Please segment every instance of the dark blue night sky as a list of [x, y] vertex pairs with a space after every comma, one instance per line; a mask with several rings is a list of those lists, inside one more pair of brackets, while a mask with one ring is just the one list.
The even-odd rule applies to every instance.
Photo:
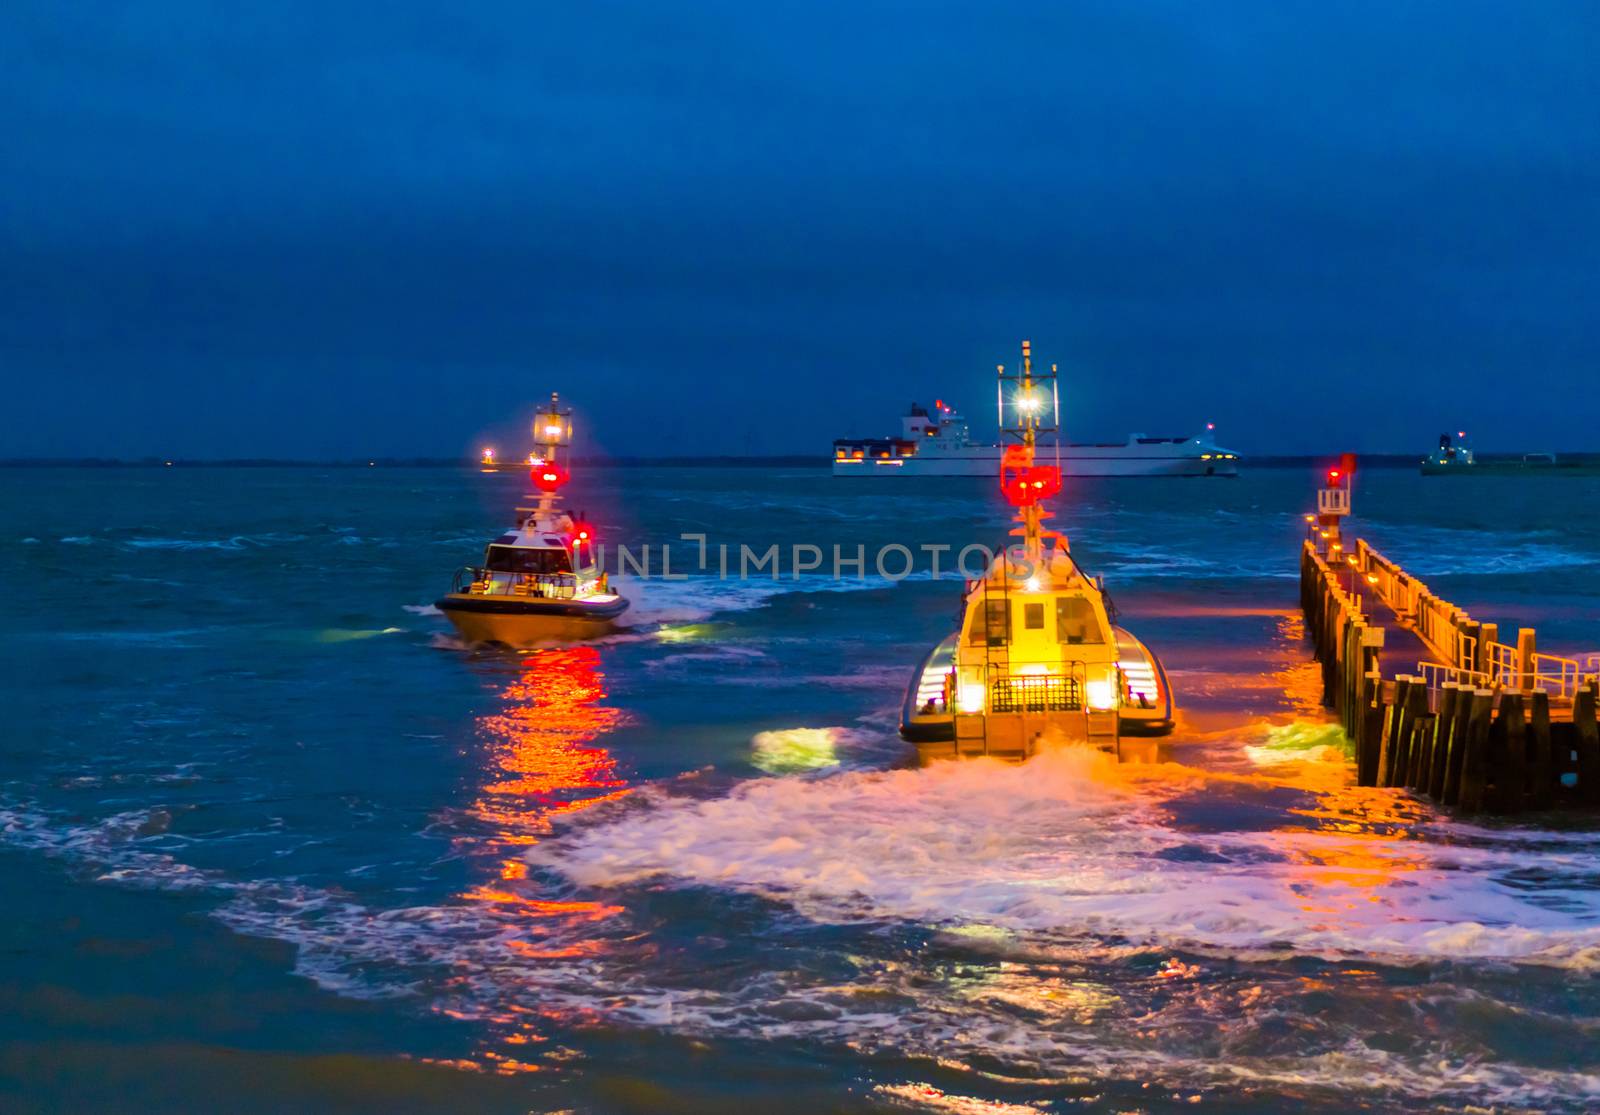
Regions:
[[822, 452], [833, 435], [887, 431], [911, 400], [962, 403], [988, 432], [993, 370], [1025, 335], [1063, 368], [1073, 438], [1188, 432], [1207, 419], [1244, 452], [1422, 451], [1441, 429], [1467, 429], [1481, 448], [1600, 448], [1600, 66], [1600, 8], [1590, 3], [661, 4], [73, 4], [13, 0], [1, 14], [0, 355], [11, 403], [0, 412], [0, 456], [446, 456], [505, 439], [541, 394], [558, 388], [581, 409], [595, 442], [617, 453]]

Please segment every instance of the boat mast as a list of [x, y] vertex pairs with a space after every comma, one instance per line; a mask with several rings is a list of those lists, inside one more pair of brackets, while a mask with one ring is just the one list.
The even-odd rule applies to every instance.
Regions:
[[[1059, 469], [1040, 469], [1035, 463], [1038, 434], [1056, 431], [1057, 397], [1055, 392], [1056, 366], [1052, 364], [1048, 374], [1035, 375], [1031, 358], [1031, 341], [1023, 340], [1020, 372], [1008, 376], [1003, 364], [998, 367], [1002, 435], [1014, 442], [1005, 448], [1002, 458], [1002, 487], [1018, 509], [1017, 519], [1022, 525], [1024, 559], [1037, 569], [1043, 564], [1040, 498], [1054, 494], [1060, 487]], [[1011, 387], [1010, 403], [1015, 420], [1009, 425], [1006, 420], [1006, 388], [1009, 383]], [[1051, 415], [1049, 427], [1042, 423], [1047, 406]]]
[[557, 393], [552, 392], [548, 406], [535, 415], [532, 424], [532, 432], [537, 451], [529, 460], [531, 479], [540, 493], [537, 506], [534, 510], [535, 522], [552, 518], [559, 499], [558, 491], [570, 478], [569, 470], [560, 463], [559, 456], [561, 448], [569, 448], [572, 433], [571, 412], [560, 407]]

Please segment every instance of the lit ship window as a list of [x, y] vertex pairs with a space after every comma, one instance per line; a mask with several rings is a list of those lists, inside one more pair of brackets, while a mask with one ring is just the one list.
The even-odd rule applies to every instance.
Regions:
[[1057, 641], [1066, 644], [1100, 644], [1104, 642], [1103, 634], [1100, 630], [1091, 603], [1084, 597], [1058, 597], [1056, 604]]

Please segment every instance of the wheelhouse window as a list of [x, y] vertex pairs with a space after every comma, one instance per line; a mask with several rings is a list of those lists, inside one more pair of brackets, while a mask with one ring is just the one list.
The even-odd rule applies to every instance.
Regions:
[[1009, 612], [1006, 599], [986, 600], [982, 609], [973, 609], [965, 640], [969, 645], [998, 647], [1008, 645], [1010, 638]]
[[572, 572], [569, 554], [563, 549], [539, 549], [493, 545], [488, 548], [486, 566], [489, 571], [522, 574], [566, 574]]
[[1057, 641], [1064, 644], [1102, 644], [1105, 640], [1092, 605], [1086, 597], [1064, 596], [1056, 599], [1056, 617]]

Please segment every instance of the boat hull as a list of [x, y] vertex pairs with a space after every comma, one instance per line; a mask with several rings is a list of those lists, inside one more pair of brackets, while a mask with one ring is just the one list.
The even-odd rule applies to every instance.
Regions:
[[613, 630], [617, 619], [628, 608], [628, 601], [618, 596], [605, 602], [526, 600], [478, 596], [463, 593], [446, 595], [435, 604], [467, 642], [522, 647], [562, 641], [576, 641], [604, 636]]
[[[943, 757], [962, 757], [965, 753], [956, 738], [955, 717], [945, 703], [941, 681], [951, 668], [959, 636], [953, 634], [932, 648], [914, 671], [903, 702], [900, 733], [903, 739], [918, 745], [919, 754], [924, 760]], [[1148, 695], [1125, 693], [1117, 709], [1118, 736], [1166, 736], [1174, 728], [1174, 702], [1168, 678], [1158, 656], [1134, 636], [1120, 627], [1114, 629], [1124, 671], [1143, 663], [1153, 687], [1145, 683]]]

